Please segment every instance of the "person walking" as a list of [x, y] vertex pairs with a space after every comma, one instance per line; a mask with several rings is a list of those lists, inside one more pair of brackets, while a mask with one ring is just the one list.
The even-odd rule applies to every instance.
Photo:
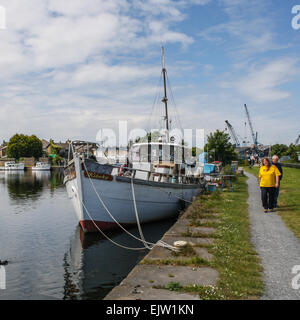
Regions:
[[263, 165], [260, 169], [259, 174], [260, 185], [261, 191], [261, 195], [262, 205], [264, 209], [264, 212], [268, 212], [268, 210], [273, 213], [274, 205], [274, 199], [275, 191], [279, 186], [279, 177], [282, 175], [276, 166], [271, 164], [270, 160], [268, 158], [264, 158], [263, 161]]
[[281, 175], [279, 178], [279, 183], [278, 188], [275, 189], [274, 200], [274, 208], [278, 207], [277, 202], [278, 202], [278, 198], [280, 189], [280, 183], [282, 179], [283, 175], [283, 170], [281, 164], [279, 162], [279, 157], [276, 155], [275, 154], [272, 158], [272, 165], [275, 165], [279, 171], [280, 171]]

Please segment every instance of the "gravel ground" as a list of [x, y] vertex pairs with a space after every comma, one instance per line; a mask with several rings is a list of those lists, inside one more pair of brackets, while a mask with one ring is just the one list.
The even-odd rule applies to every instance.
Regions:
[[[265, 291], [261, 299], [268, 300], [300, 300], [300, 289], [293, 289], [292, 282], [296, 275], [291, 272], [295, 265], [299, 265], [298, 276], [300, 272], [300, 241], [285, 225], [280, 216], [275, 213], [264, 213], [261, 203], [259, 186], [256, 178], [252, 174], [244, 173], [248, 176], [249, 200], [248, 198], [249, 208], [249, 212], [251, 224], [252, 241], [256, 250], [260, 256], [264, 272]], [[300, 287], [300, 276], [294, 280]]]

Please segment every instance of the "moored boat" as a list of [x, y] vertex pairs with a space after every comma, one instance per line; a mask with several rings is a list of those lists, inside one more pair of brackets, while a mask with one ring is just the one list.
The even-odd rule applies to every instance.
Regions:
[[33, 171], [50, 171], [51, 169], [51, 164], [41, 162], [37, 162], [35, 166], [33, 167], [32, 168]]
[[133, 144], [130, 149], [126, 165], [105, 164], [86, 157], [86, 153], [75, 151], [80, 150], [77, 146], [90, 144], [82, 141], [75, 141], [70, 144], [71, 152], [73, 157], [65, 169], [65, 183], [68, 195], [73, 204], [80, 224], [84, 232], [103, 231], [120, 227], [155, 221], [169, 218], [179, 213], [185, 203], [191, 202], [193, 198], [199, 194], [203, 188], [204, 182], [201, 177], [188, 173], [190, 155], [189, 150], [181, 140], [179, 144], [169, 137], [169, 123], [166, 83], [166, 70], [164, 64], [164, 53], [162, 73], [164, 82], [164, 96], [162, 100], [165, 106], [165, 136], [160, 137], [158, 142], [151, 141]]
[[[177, 214], [182, 209], [183, 201], [189, 202], [192, 201], [193, 197], [199, 194], [203, 186], [200, 182], [195, 183], [183, 182], [172, 182], [173, 176], [167, 182], [167, 175], [163, 174], [151, 173], [150, 171], [133, 169], [130, 175], [118, 175], [119, 170], [116, 166], [100, 164], [93, 160], [87, 159], [81, 159], [79, 155], [75, 155], [75, 157], [66, 169], [65, 174], [65, 182], [68, 194], [75, 208], [79, 222], [85, 232], [97, 231], [98, 227], [102, 230], [117, 228], [118, 224], [125, 225], [132, 225], [137, 223], [135, 211], [135, 202], [139, 217], [140, 224], [168, 218]], [[151, 174], [154, 178], [159, 177], [164, 181], [159, 181], [151, 180]], [[144, 174], [145, 178], [141, 178]]]
[[11, 171], [24, 171], [24, 163], [17, 163], [14, 161], [9, 161], [5, 162], [5, 163], [4, 167], [0, 167], [0, 170]]

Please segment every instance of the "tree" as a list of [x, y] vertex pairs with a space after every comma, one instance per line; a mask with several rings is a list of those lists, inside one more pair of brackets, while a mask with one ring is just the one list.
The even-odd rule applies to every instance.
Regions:
[[287, 155], [288, 147], [287, 145], [283, 144], [276, 144], [272, 146], [271, 155], [276, 155], [280, 158], [285, 155]]
[[50, 153], [52, 154], [59, 155], [60, 152], [62, 148], [60, 147], [62, 146], [55, 145], [53, 140], [51, 138], [50, 141]]
[[29, 157], [33, 157], [37, 159], [43, 155], [43, 149], [41, 140], [36, 136], [34, 135], [32, 135], [28, 137], [28, 141], [29, 147], [28, 145], [29, 153]]
[[204, 152], [204, 150], [196, 147], [192, 147], [192, 156], [195, 157], [199, 156], [200, 154]]
[[38, 158], [42, 156], [42, 142], [34, 135], [29, 136], [22, 134], [15, 134], [14, 136], [10, 138], [7, 148], [7, 153], [8, 157], [19, 159], [22, 157], [31, 157]]
[[138, 137], [135, 141], [135, 143], [147, 143], [149, 141], [153, 142], [157, 142], [161, 136], [162, 134], [158, 131], [153, 131], [155, 132], [148, 133], [146, 136], [142, 137]]
[[61, 151], [62, 147], [54, 144], [54, 142], [51, 138], [50, 141], [50, 152], [53, 158], [53, 162], [51, 162], [55, 165], [58, 165], [63, 159], [60, 154], [61, 154]]
[[294, 160], [292, 161], [298, 162], [298, 152], [300, 152], [300, 146], [295, 146], [294, 144], [290, 144], [285, 154], [286, 155], [290, 156], [291, 160]]
[[217, 161], [221, 161], [223, 164], [227, 164], [231, 162], [233, 160], [237, 160], [238, 156], [234, 149], [234, 147], [230, 142], [230, 138], [229, 134], [228, 134], [223, 131], [221, 131], [217, 130], [217, 131], [212, 134], [211, 132], [209, 136], [207, 136], [207, 143], [204, 148], [205, 151], [208, 152], [208, 156], [212, 159]]

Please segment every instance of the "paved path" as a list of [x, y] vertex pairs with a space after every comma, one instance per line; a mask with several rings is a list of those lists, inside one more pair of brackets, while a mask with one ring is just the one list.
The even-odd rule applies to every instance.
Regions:
[[[261, 299], [274, 300], [282, 299], [287, 300], [300, 300], [300, 288], [296, 290], [292, 288], [292, 280], [296, 275], [291, 272], [295, 265], [300, 265], [300, 241], [285, 225], [280, 216], [275, 213], [264, 213], [261, 203], [260, 196], [260, 191], [256, 177], [251, 174], [245, 173], [249, 177], [248, 181], [249, 197], [248, 201], [249, 205], [249, 211], [251, 226], [252, 241], [258, 254], [260, 255], [264, 272], [265, 291]], [[296, 282], [300, 285], [300, 278]]]

